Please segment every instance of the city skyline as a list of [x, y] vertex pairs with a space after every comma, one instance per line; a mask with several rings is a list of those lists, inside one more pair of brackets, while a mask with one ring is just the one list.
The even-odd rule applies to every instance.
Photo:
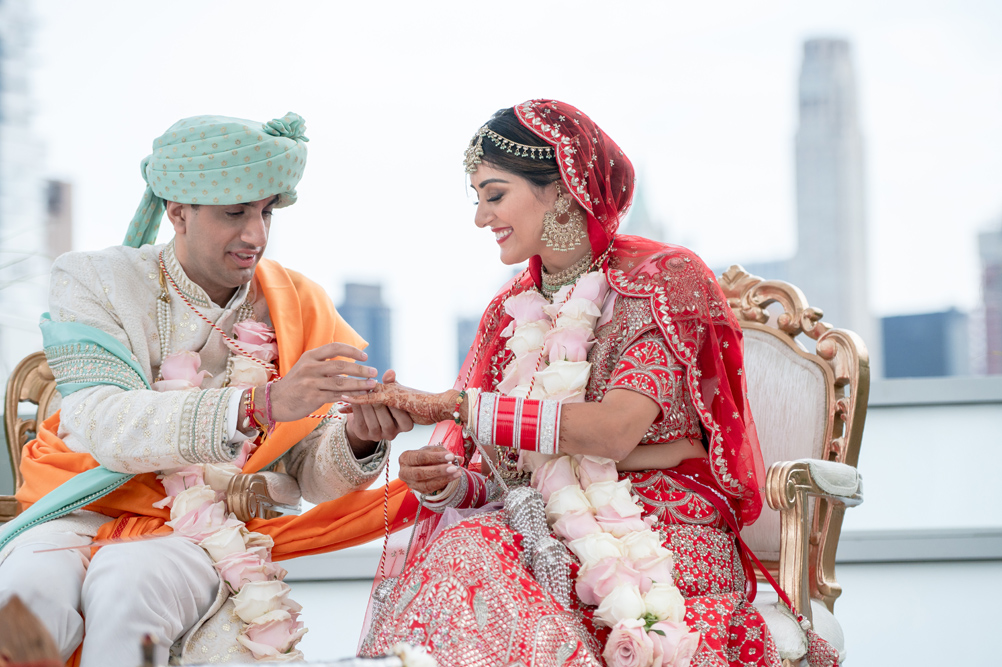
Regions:
[[[870, 218], [872, 306], [877, 315], [974, 306], [979, 302], [975, 233], [1002, 215], [1002, 119], [1002, 97], [997, 77], [1002, 50], [987, 28], [1002, 12], [993, 3], [841, 3], [837, 10], [791, 2], [727, 3], [715, 9], [640, 1], [629, 9], [584, 1], [569, 15], [556, 5], [535, 8], [539, 22], [561, 20], [571, 32], [584, 30], [599, 13], [606, 25], [603, 58], [554, 70], [506, 60], [500, 52], [469, 43], [469, 25], [491, 25], [511, 54], [543, 48], [516, 29], [518, 17], [453, 3], [388, 6], [389, 11], [305, 3], [297, 5], [300, 34], [294, 59], [264, 57], [252, 68], [234, 68], [228, 80], [195, 75], [184, 78], [184, 95], [169, 95], [182, 73], [199, 73], [199, 62], [227, 56], [234, 42], [206, 40], [182, 27], [182, 16], [199, 5], [181, 0], [170, 16], [131, 2], [89, 5], [41, 0], [38, 11], [37, 130], [46, 139], [50, 174], [73, 183], [79, 248], [96, 248], [118, 243], [142, 191], [136, 166], [158, 133], [182, 116], [209, 111], [265, 119], [295, 110], [307, 119], [311, 156], [299, 203], [277, 215], [270, 254], [328, 286], [348, 281], [381, 282], [395, 318], [394, 354], [404, 372], [429, 387], [452, 383], [456, 316], [476, 316], [511, 271], [497, 262], [493, 239], [475, 227], [459, 160], [471, 134], [496, 108], [538, 95], [565, 99], [589, 113], [633, 158], [651, 216], [666, 222], [675, 240], [691, 247], [713, 266], [790, 255], [795, 247], [793, 156], [800, 43], [811, 36], [842, 35], [854, 45], [869, 162]], [[197, 9], [201, 26], [229, 19], [235, 5], [223, 2]], [[957, 259], [959, 269], [942, 279], [928, 271], [943, 254]], [[171, 35], [169, 56], [145, 49], [151, 31]], [[267, 14], [267, 4], [241, 2], [239, 15]], [[257, 97], [246, 92], [277, 84], [277, 90]], [[96, 100], [96, 105], [64, 104], [73, 99]]]

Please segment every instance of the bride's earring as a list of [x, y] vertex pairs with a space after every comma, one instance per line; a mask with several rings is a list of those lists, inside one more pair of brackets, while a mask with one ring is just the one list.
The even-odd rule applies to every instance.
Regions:
[[583, 214], [578, 208], [571, 209], [571, 197], [563, 195], [558, 181], [556, 185], [557, 197], [553, 211], [547, 211], [543, 217], [543, 232], [541, 238], [546, 244], [546, 246], [559, 252], [567, 252], [579, 246], [587, 237]]

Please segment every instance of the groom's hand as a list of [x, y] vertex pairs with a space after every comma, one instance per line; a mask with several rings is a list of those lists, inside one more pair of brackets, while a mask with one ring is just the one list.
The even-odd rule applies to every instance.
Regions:
[[417, 450], [404, 451], [400, 456], [399, 461], [400, 468], [399, 476], [411, 489], [420, 493], [428, 494], [440, 491], [450, 482], [460, 477], [459, 458], [441, 446], [427, 446]]
[[365, 391], [376, 386], [375, 377], [376, 369], [357, 364], [350, 360], [365, 361], [368, 355], [349, 344], [331, 343], [306, 352], [282, 379], [272, 385], [270, 392], [272, 418], [279, 422], [295, 421], [315, 412], [323, 405], [341, 400], [346, 392]]
[[[365, 404], [363, 405], [354, 405], [347, 419], [346, 432], [355, 455], [360, 458], [372, 453], [375, 443], [381, 440], [393, 440], [399, 433], [413, 430], [414, 423], [407, 412], [378, 404]], [[395, 383], [395, 371], [387, 370], [382, 377], [382, 383]]]

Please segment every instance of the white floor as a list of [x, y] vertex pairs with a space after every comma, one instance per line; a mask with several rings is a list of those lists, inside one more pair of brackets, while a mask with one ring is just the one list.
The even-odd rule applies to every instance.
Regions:
[[[949, 664], [984, 665], [1002, 664], [998, 647], [997, 595], [1002, 588], [1002, 561], [978, 562], [843, 564], [836, 571], [845, 591], [834, 608], [846, 635], [847, 664], [853, 667], [904, 665], [915, 667]], [[309, 660], [329, 660], [353, 655], [356, 649], [371, 581], [328, 581], [324, 582], [292, 582], [293, 597], [304, 606], [304, 619], [310, 630], [300, 645]]]

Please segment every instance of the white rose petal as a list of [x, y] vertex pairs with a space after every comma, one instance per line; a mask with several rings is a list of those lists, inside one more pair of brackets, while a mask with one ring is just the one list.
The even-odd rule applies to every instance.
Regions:
[[573, 297], [565, 303], [560, 309], [558, 317], [556, 321], [556, 326], [560, 327], [567, 326], [585, 326], [590, 329], [594, 329], [595, 324], [601, 315], [601, 310], [595, 303], [588, 299], [581, 298], [577, 298]]
[[663, 547], [660, 536], [655, 532], [647, 530], [631, 532], [622, 538], [626, 557], [635, 562], [648, 558], [670, 555], [669, 551]]
[[211, 489], [208, 485], [199, 485], [184, 490], [175, 497], [171, 510], [171, 520], [174, 521], [188, 513], [201, 507], [207, 502], [211, 503], [216, 501], [216, 492]]
[[208, 537], [202, 540], [198, 545], [207, 551], [212, 560], [217, 562], [228, 555], [246, 551], [246, 547], [242, 532], [242, 526], [232, 526], [217, 531]]
[[623, 480], [598, 482], [591, 484], [586, 491], [589, 500], [595, 508], [611, 504], [617, 498], [628, 503], [632, 503], [632, 497], [630, 493], [631, 483], [629, 479], [621, 479]]
[[249, 531], [244, 528], [242, 535], [247, 549], [263, 547], [269, 550], [274, 547], [274, 542], [271, 536], [264, 534]]
[[642, 618], [645, 612], [645, 605], [637, 584], [621, 584], [613, 589], [601, 602], [596, 610], [595, 617], [607, 626], [612, 627], [621, 620]]
[[669, 620], [676, 623], [683, 622], [686, 612], [685, 601], [679, 590], [673, 584], [659, 583], [654, 583], [651, 588], [644, 597], [645, 613], [650, 614], [661, 620]]
[[578, 558], [582, 565], [582, 570], [593, 566], [605, 558], [622, 558], [624, 554], [624, 547], [620, 540], [608, 533], [600, 532], [589, 534], [568, 543], [567, 545]]
[[512, 336], [506, 344], [516, 357], [520, 357], [531, 351], [543, 348], [544, 337], [550, 326], [549, 322], [545, 321], [538, 321], [517, 326]]
[[229, 483], [233, 476], [240, 473], [242, 469], [231, 463], [204, 464], [204, 480], [214, 491], [223, 492], [227, 490]]
[[241, 385], [257, 387], [266, 384], [270, 378], [270, 374], [268, 370], [258, 362], [246, 357], [234, 355], [231, 359], [231, 366], [229, 383], [232, 385]]
[[274, 610], [288, 608], [286, 597], [291, 589], [286, 583], [279, 581], [258, 581], [244, 584], [237, 595], [232, 597], [235, 605], [235, 612], [245, 623], [250, 623], [255, 619]]
[[533, 396], [537, 396], [541, 392], [544, 397], [552, 397], [564, 400], [569, 397], [574, 397], [582, 395], [588, 383], [591, 371], [591, 363], [586, 361], [574, 362], [559, 360], [549, 364], [545, 370], [538, 371], [535, 375], [536, 383], [533, 392]]
[[566, 512], [577, 510], [593, 511], [592, 507], [584, 493], [578, 485], [569, 485], [558, 490], [552, 493], [546, 505], [546, 515], [548, 522], [552, 524], [560, 516]]

